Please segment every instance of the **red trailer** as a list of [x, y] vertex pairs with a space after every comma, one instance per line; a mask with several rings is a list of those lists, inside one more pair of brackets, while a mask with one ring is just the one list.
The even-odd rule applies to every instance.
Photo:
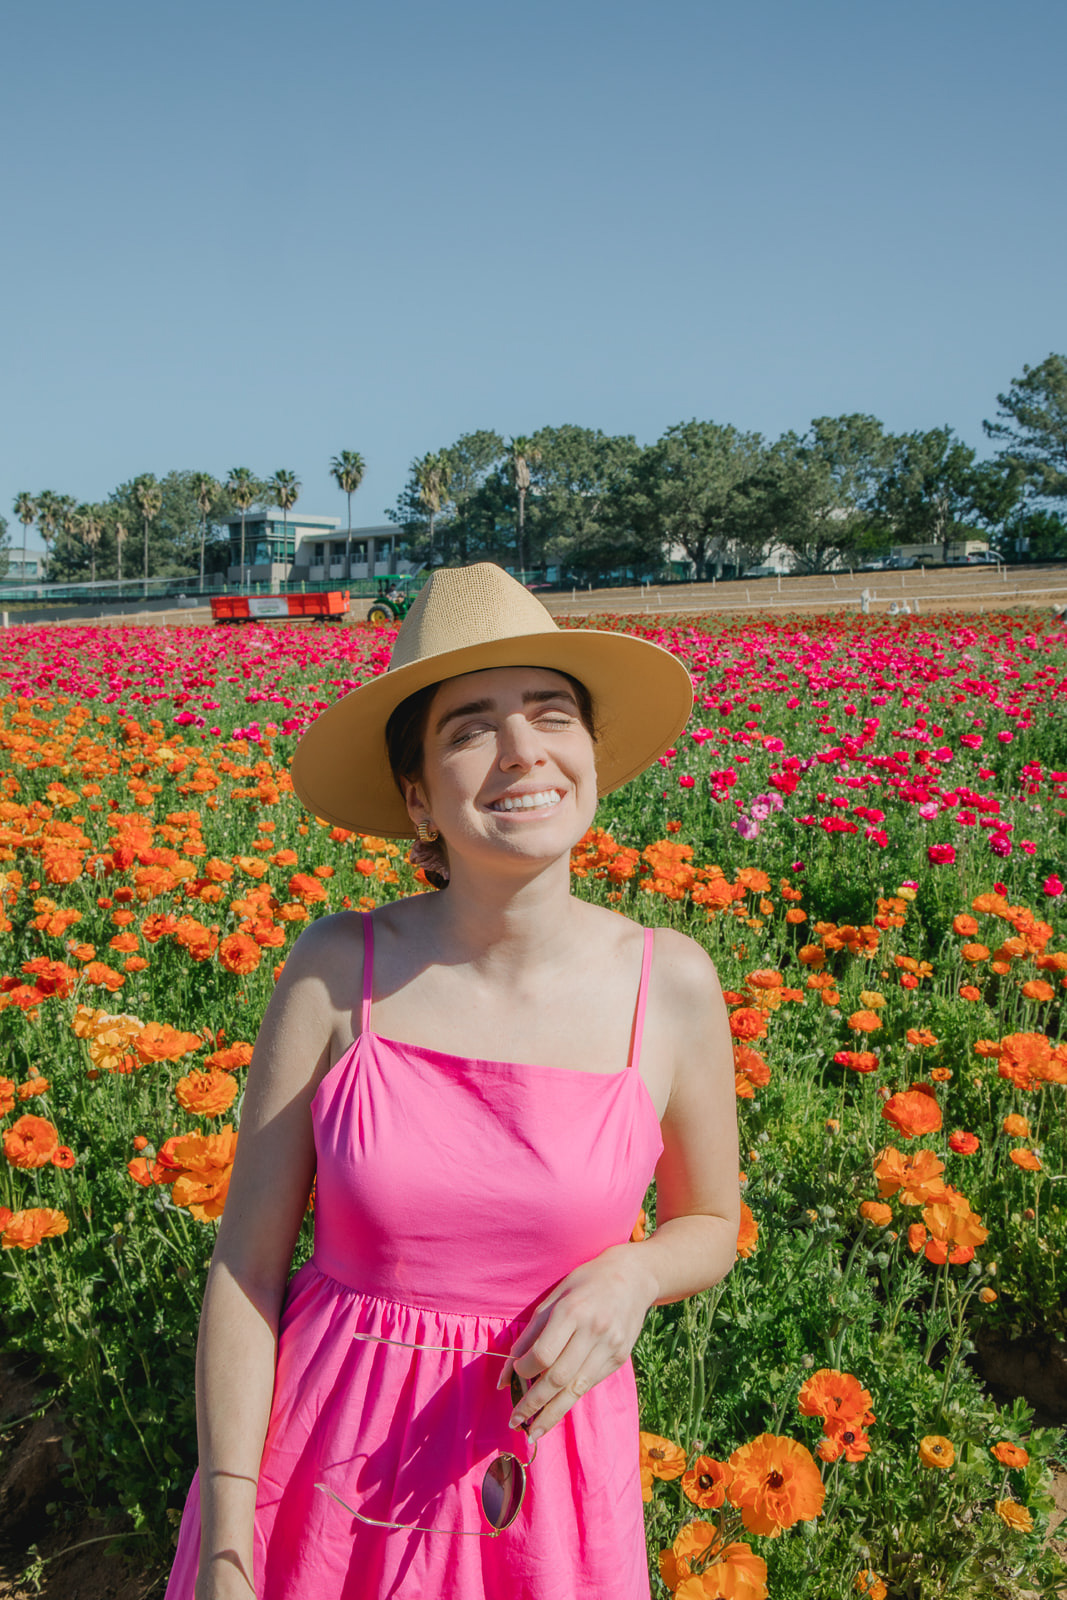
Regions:
[[225, 595], [212, 597], [210, 602], [213, 621], [219, 623], [235, 623], [289, 619], [314, 619], [330, 621], [340, 621], [349, 615], [350, 593], [346, 590], [282, 595]]

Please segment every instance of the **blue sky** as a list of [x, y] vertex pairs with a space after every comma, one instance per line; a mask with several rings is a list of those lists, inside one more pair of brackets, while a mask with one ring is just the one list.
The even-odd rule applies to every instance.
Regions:
[[671, 423], [696, 416], [776, 435], [822, 414], [871, 411], [895, 431], [947, 423], [985, 451], [980, 425], [1023, 365], [1065, 348], [1067, 10], [1062, 3], [856, 0], [660, 0], [542, 0], [537, 8], [423, 0], [209, 0], [162, 6], [124, 0], [54, 0], [4, 9], [2, 90], [4, 317], [0, 426], [0, 506], [18, 543], [12, 496], [46, 487], [92, 500], [142, 471], [291, 468], [303, 481], [300, 510], [343, 516], [344, 501], [327, 474], [331, 454], [357, 448], [369, 464], [352, 520], [373, 525], [397, 496], [412, 458], [481, 426], [512, 434], [569, 422], [653, 440]]

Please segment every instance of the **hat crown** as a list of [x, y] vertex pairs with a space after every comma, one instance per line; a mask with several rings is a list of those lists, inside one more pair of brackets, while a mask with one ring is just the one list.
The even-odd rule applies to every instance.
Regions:
[[417, 596], [398, 633], [388, 670], [392, 671], [432, 657], [466, 648], [539, 633], [558, 633], [558, 626], [540, 601], [501, 568], [491, 563], [478, 563], [466, 568], [436, 568]]

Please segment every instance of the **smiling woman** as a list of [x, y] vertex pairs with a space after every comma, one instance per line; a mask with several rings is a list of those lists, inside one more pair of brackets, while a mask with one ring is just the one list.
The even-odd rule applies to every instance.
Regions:
[[[295, 789], [309, 809], [337, 825], [435, 843], [449, 889], [320, 920], [301, 937], [285, 965], [255, 1046], [229, 1194], [206, 1291], [197, 1368], [201, 1472], [186, 1509], [168, 1600], [424, 1597], [464, 1600], [648, 1599], [636, 1398], [630, 1354], [650, 1305], [682, 1299], [724, 1276], [735, 1258], [739, 1213], [733, 1057], [722, 990], [703, 950], [669, 928], [653, 932], [571, 894], [570, 851], [591, 825], [598, 798], [652, 762], [681, 731], [692, 699], [685, 669], [660, 648], [625, 635], [559, 631], [539, 603], [496, 567], [435, 572], [403, 625], [389, 670], [330, 707], [306, 733], [292, 765]], [[290, 1256], [314, 1179], [315, 1253], [287, 1284]], [[635, 1243], [634, 1223], [653, 1172], [657, 1180], [657, 1230]]]

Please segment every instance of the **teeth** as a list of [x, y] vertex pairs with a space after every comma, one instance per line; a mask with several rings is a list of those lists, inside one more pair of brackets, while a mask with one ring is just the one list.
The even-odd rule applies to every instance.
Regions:
[[535, 809], [560, 802], [561, 797], [558, 791], [553, 789], [533, 794], [528, 794], [516, 797], [506, 797], [495, 803], [492, 809], [507, 811], [523, 809]]

